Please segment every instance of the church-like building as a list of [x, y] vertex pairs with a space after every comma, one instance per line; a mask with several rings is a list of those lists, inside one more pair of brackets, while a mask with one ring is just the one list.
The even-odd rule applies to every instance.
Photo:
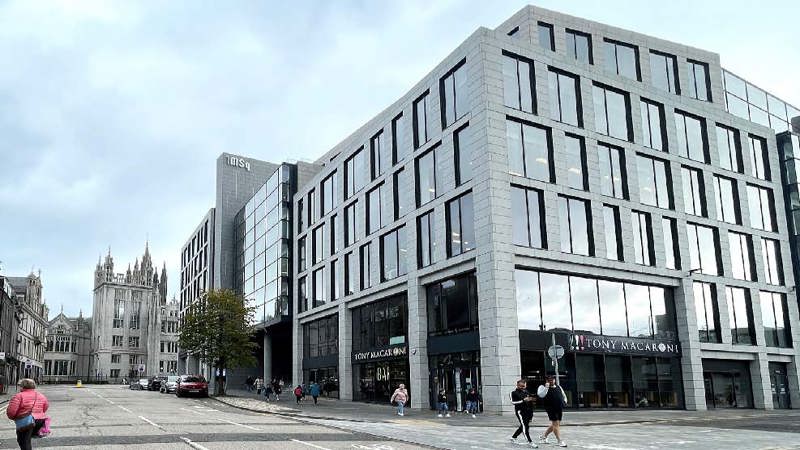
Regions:
[[[162, 328], [162, 321], [169, 320], [171, 315], [162, 312], [170, 310], [167, 300], [167, 270], [163, 266], [160, 274], [153, 266], [148, 244], [140, 261], [138, 257], [132, 269], [129, 263], [126, 273], [115, 273], [113, 259], [110, 250], [103, 261], [98, 260], [95, 272], [92, 323], [92, 375], [114, 379], [135, 377], [163, 373], [167, 368], [161, 355], [162, 341], [162, 329], [167, 330], [166, 323]], [[178, 358], [168, 351], [170, 358]]]

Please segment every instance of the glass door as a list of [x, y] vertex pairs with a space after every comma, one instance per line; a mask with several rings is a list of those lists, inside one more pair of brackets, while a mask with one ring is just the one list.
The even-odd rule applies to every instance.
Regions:
[[704, 379], [705, 395], [707, 408], [711, 409], [716, 408], [714, 391], [712, 377], [711, 373], [705, 372], [704, 375]]
[[787, 409], [791, 407], [788, 382], [786, 363], [779, 363], [769, 362], [769, 368], [772, 394], [773, 396], [773, 404], [775, 409]]

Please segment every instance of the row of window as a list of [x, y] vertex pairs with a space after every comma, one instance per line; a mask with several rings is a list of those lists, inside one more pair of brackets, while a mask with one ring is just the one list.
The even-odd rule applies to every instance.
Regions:
[[[112, 347], [123, 347], [123, 336], [119, 335], [112, 335]], [[140, 343], [140, 338], [137, 336], [129, 336], [128, 347], [133, 348], [138, 348]]]
[[[593, 81], [592, 85], [596, 132], [623, 140], [634, 141], [634, 136], [632, 128], [631, 101], [628, 93]], [[552, 67], [548, 71], [550, 106], [549, 116], [552, 120], [583, 128], [582, 102], [580, 92], [580, 77]], [[525, 112], [537, 114], [533, 61], [505, 52], [503, 65], [504, 77], [504, 102], [506, 106]], [[705, 163], [710, 163], [706, 119], [675, 109], [674, 118], [677, 134], [674, 152], [681, 156]], [[664, 105], [641, 97], [640, 106], [643, 145], [661, 151], [668, 151]], [[740, 132], [723, 124], [716, 124], [717, 147], [720, 166], [728, 170], [744, 173]], [[751, 176], [770, 181], [771, 177], [765, 139], [748, 134]], [[540, 137], [532, 135], [531, 144], [537, 144]], [[520, 141], [524, 142], [523, 134], [515, 132]], [[536, 177], [536, 171], [527, 176]]]
[[[406, 226], [402, 225], [382, 235], [379, 239], [368, 242], [325, 265], [315, 268], [309, 276], [301, 276], [298, 280], [298, 297], [300, 312], [354, 293], [359, 289], [364, 290], [386, 281], [405, 275], [408, 271], [408, 243]], [[472, 193], [468, 192], [445, 203], [445, 211], [447, 246], [447, 257], [453, 257], [469, 251], [475, 248], [475, 239], [473, 201]], [[422, 268], [435, 263], [437, 259], [434, 210], [430, 210], [416, 217], [417, 235], [417, 267]], [[305, 270], [305, 238], [301, 238], [298, 243], [300, 263], [300, 271]], [[326, 233], [313, 233], [314, 247], [325, 238]], [[378, 270], [374, 270], [371, 262], [377, 249], [379, 259]], [[356, 275], [359, 274], [360, 284], [357, 285]], [[311, 304], [307, 297], [311, 293]]]
[[[642, 82], [638, 46], [605, 37], [602, 42], [603, 66], [604, 71]], [[677, 56], [655, 50], [649, 50], [649, 60], [652, 86], [677, 95], [681, 94]], [[705, 101], [712, 101], [708, 64], [698, 61], [687, 59], [686, 68], [686, 86], [689, 90], [685, 94], [692, 98]], [[592, 38], [590, 34], [570, 29], [565, 29], [565, 45], [567, 54], [577, 60], [587, 64], [594, 64]], [[538, 42], [541, 47], [551, 51], [556, 50], [553, 24], [538, 22], [537, 27]]]
[[[785, 295], [771, 292], [759, 291], [759, 301], [764, 332], [763, 344], [770, 347], [792, 347], [789, 325], [788, 310]], [[725, 297], [727, 304], [731, 337], [731, 343], [739, 345], [756, 345], [757, 341], [754, 330], [753, 313], [749, 290], [737, 287], [725, 286]], [[701, 282], [693, 282], [693, 289], [700, 342], [722, 342], [719, 311], [718, 298], [715, 284]]]
[[[652, 217], [650, 213], [631, 210], [632, 241], [623, 241], [621, 230], [619, 206], [603, 204], [603, 227], [607, 259], [623, 260], [623, 242], [630, 242], [634, 251], [634, 263], [655, 266], [655, 247]], [[545, 220], [545, 204], [543, 192], [536, 189], [511, 186], [511, 207], [514, 212], [512, 240], [515, 245], [544, 249], [548, 248]], [[562, 252], [596, 257], [590, 201], [564, 195], [558, 195], [558, 208], [560, 247]], [[691, 269], [710, 275], [723, 275], [719, 249], [719, 231], [715, 228], [688, 222], [686, 227], [689, 243]], [[738, 279], [753, 281], [757, 279], [753, 257], [753, 240], [751, 235], [728, 231], [732, 276]], [[783, 285], [782, 262], [780, 252], [779, 241], [761, 237], [761, 242], [765, 283]], [[680, 269], [680, 258], [677, 237], [677, 222], [675, 218], [663, 217], [661, 224], [665, 259], [662, 266], [671, 269]]]

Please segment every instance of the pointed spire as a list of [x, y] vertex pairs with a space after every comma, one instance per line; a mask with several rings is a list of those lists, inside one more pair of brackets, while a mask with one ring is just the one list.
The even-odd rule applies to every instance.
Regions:
[[63, 314], [64, 310], [63, 303], [61, 303], [60, 308], [60, 314], [64, 315]]

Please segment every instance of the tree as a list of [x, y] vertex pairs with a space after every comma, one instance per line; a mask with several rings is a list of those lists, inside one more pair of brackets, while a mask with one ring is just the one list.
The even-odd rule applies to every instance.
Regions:
[[[230, 367], [253, 367], [257, 362], [253, 354], [257, 347], [251, 340], [253, 332], [251, 325], [255, 308], [247, 306], [243, 299], [230, 290], [210, 290], [194, 305], [189, 310], [180, 331], [179, 344], [181, 348], [200, 357], [204, 361], [211, 362], [215, 369], [221, 370]], [[224, 395], [223, 383], [215, 383], [215, 395]]]

